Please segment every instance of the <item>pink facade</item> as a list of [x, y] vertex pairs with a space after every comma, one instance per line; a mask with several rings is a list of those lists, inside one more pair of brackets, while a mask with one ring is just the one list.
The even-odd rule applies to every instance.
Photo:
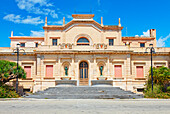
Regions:
[[136, 66], [137, 78], [143, 78], [144, 76], [143, 66]]
[[46, 77], [53, 77], [53, 65], [46, 65]]
[[120, 65], [115, 65], [114, 70], [115, 68], [115, 78], [122, 78], [122, 66]]
[[26, 78], [31, 78], [31, 66], [24, 66], [24, 69], [26, 73]]

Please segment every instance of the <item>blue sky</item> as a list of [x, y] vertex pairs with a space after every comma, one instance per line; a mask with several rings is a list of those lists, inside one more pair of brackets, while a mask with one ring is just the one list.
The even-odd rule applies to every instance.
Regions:
[[45, 17], [48, 16], [48, 25], [58, 25], [62, 24], [62, 18], [66, 16], [66, 22], [68, 22], [72, 19], [71, 14], [78, 13], [88, 13], [93, 12], [91, 13], [95, 14], [94, 20], [100, 23], [101, 16], [103, 16], [103, 21], [104, 25], [118, 25], [118, 18], [121, 18], [121, 24], [124, 28], [122, 32], [122, 36], [132, 36], [139, 35], [139, 36], [143, 35], [148, 36], [148, 29], [157, 29], [157, 43], [159, 47], [170, 47], [170, 0], [1, 0], [0, 9], [0, 26], [1, 24], [0, 31], [1, 34], [0, 39], [0, 43], [1, 41], [0, 47], [10, 47], [10, 41], [9, 37], [12, 31], [14, 31], [14, 36], [43, 36], [43, 31], [42, 27], [44, 26]]

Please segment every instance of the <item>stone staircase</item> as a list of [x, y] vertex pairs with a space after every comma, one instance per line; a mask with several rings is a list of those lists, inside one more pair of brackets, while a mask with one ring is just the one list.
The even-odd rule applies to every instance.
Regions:
[[41, 91], [37, 92], [32, 95], [26, 96], [24, 97], [30, 98], [47, 99], [116, 99], [114, 98], [123, 99], [130, 99], [143, 98], [143, 95], [139, 94], [135, 94], [135, 93], [129, 91], [125, 91], [121, 89], [118, 87], [85, 87], [79, 86], [81, 87], [51, 87], [43, 91]]

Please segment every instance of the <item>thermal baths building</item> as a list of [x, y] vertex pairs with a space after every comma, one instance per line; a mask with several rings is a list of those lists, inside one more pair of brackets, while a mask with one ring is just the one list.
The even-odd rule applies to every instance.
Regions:
[[[39, 90], [43, 90], [49, 87], [62, 86], [108, 86], [119, 87], [125, 90], [129, 90], [135, 92], [144, 88], [150, 66], [150, 54], [144, 53], [147, 46], [149, 48], [149, 44], [153, 44], [154, 49], [155, 47], [156, 54], [153, 54], [153, 66], [157, 67], [163, 65], [170, 68], [170, 48], [164, 48], [156, 47], [156, 29], [150, 29], [150, 37], [123, 37], [121, 32], [123, 28], [120, 22], [120, 18], [118, 25], [103, 25], [103, 20], [101, 17], [101, 24], [93, 20], [94, 14], [72, 14], [73, 19], [65, 25], [65, 18], [63, 18], [63, 25], [47, 25], [47, 17], [45, 21], [44, 32], [44, 37], [17, 36], [13, 36], [13, 31], [11, 34], [11, 47], [7, 48], [0, 48], [0, 59], [3, 60], [16, 61], [16, 55], [12, 55], [13, 49], [15, 49], [17, 43], [20, 43], [20, 49], [24, 49], [27, 55], [20, 54], [20, 59], [19, 64], [24, 68], [27, 73], [27, 78], [23, 80], [24, 79], [19, 79], [19, 86], [21, 86], [25, 89], [29, 89], [34, 92]], [[12, 85], [13, 81], [10, 82]]]

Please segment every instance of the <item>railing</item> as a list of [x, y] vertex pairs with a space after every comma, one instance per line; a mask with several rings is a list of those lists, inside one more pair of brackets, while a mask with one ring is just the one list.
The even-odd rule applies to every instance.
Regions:
[[[145, 52], [146, 47], [132, 47], [121, 45], [123, 46], [117, 45], [111, 46], [103, 44], [88, 45], [78, 45], [67, 44], [63, 45], [59, 45], [55, 46], [49, 45], [40, 45], [38, 48], [34, 47], [19, 47], [22, 48], [27, 52], [42, 51], [52, 51], [63, 50], [67, 50], [84, 51], [88, 51], [95, 50], [93, 51], [101, 50], [105, 50], [122, 51], [126, 51], [141, 52]], [[168, 47], [155, 47], [155, 52], [170, 52], [170, 48]], [[15, 48], [7, 47], [0, 47], [0, 52], [13, 52], [13, 49]]]

